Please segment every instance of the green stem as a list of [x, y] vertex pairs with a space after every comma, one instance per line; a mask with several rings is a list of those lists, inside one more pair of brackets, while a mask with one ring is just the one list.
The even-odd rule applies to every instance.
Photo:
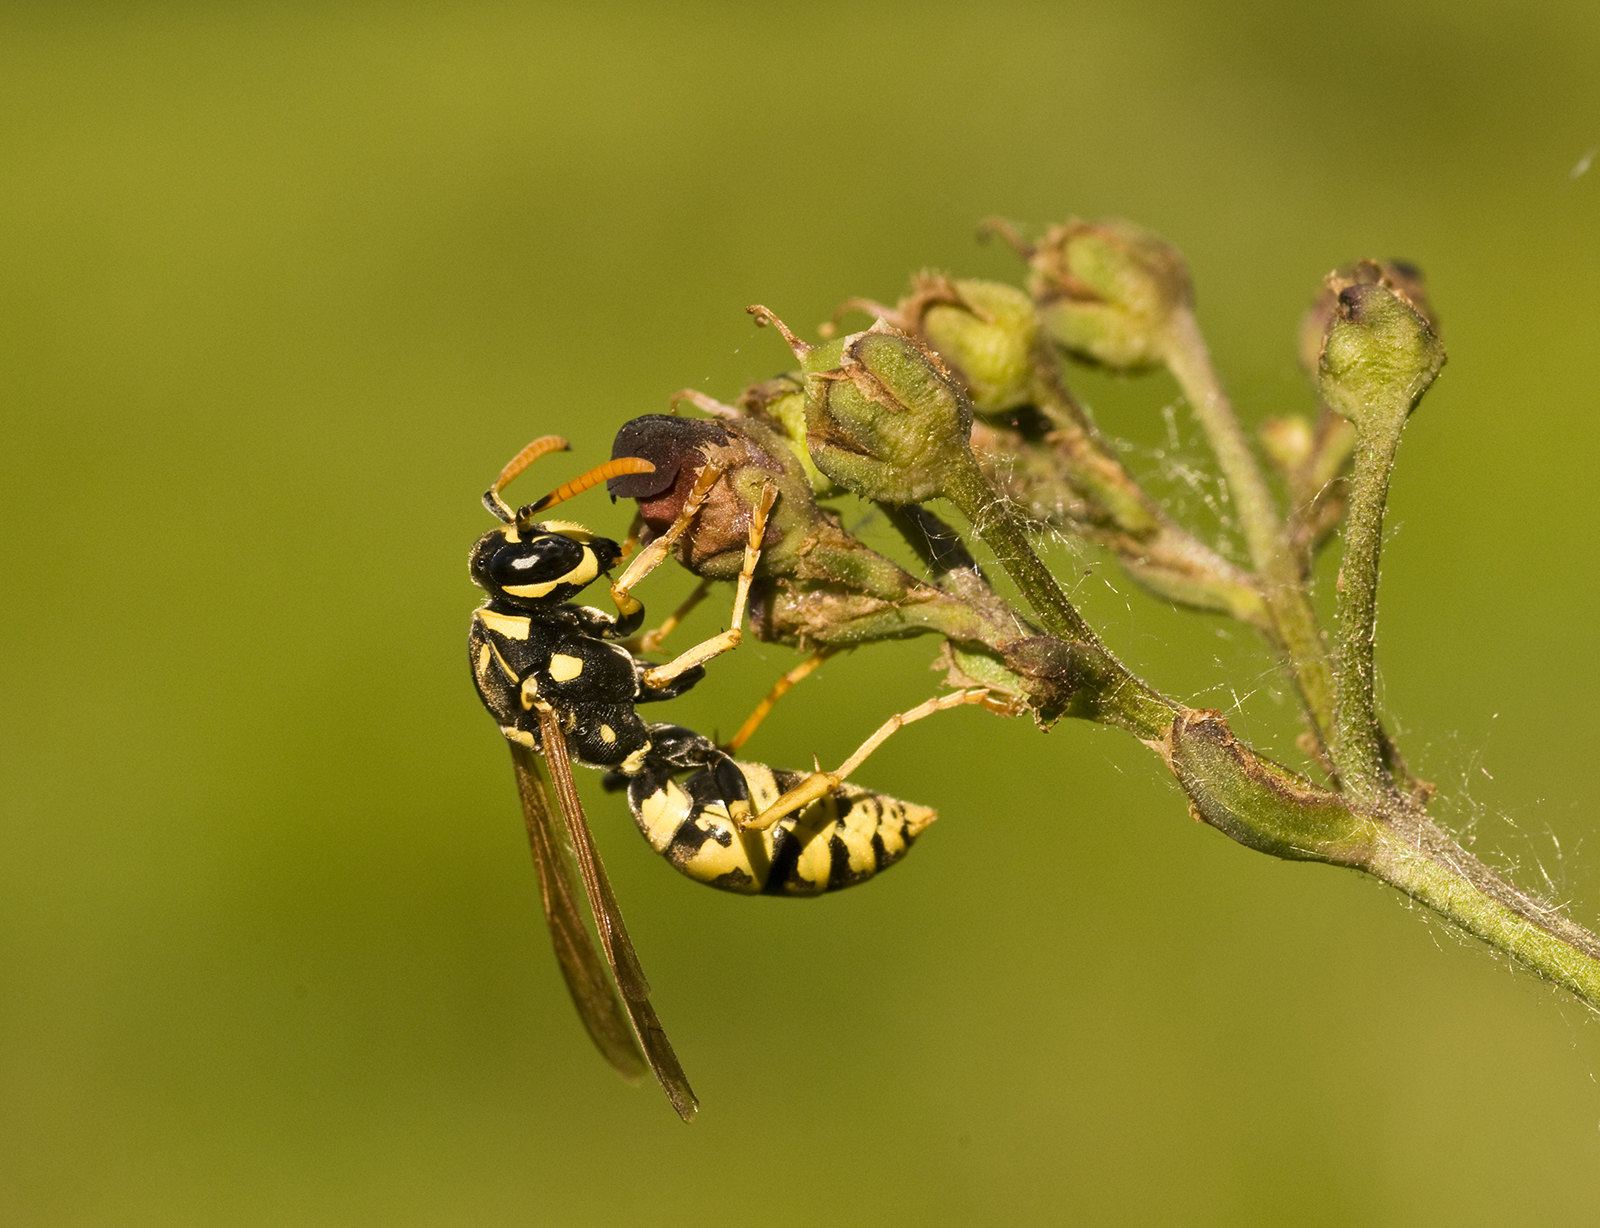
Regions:
[[995, 494], [988, 485], [970, 451], [965, 451], [964, 458], [948, 466], [942, 494], [959, 508], [1034, 609], [1045, 629], [1056, 637], [1102, 649], [1099, 638], [1074, 607], [1033, 550], [1025, 523], [1007, 500]]
[[1059, 642], [1069, 659], [1074, 688], [1083, 701], [1079, 715], [1125, 728], [1146, 742], [1161, 738], [1178, 707], [1143, 682], [1116, 659], [1074, 607], [1032, 548], [1026, 523], [1008, 500], [994, 492], [983, 476], [974, 455], [968, 449], [945, 469], [943, 494], [961, 510], [1036, 613], [1045, 630]]
[[1195, 814], [1245, 846], [1285, 859], [1319, 861], [1362, 870], [1396, 887], [1461, 928], [1596, 1007], [1600, 1007], [1600, 938], [1567, 918], [1555, 908], [1517, 890], [1479, 862], [1413, 808], [1391, 801], [1384, 809], [1352, 802], [1348, 795], [1320, 789], [1238, 741], [1218, 712], [1183, 710], [1176, 715], [1165, 741], [1155, 744], [1190, 798]]
[[1331, 753], [1345, 787], [1354, 797], [1369, 804], [1377, 801], [1384, 789], [1384, 773], [1375, 706], [1375, 626], [1378, 573], [1387, 490], [1400, 435], [1397, 424], [1394, 430], [1359, 429], [1354, 463], [1349, 482], [1349, 501], [1337, 590], [1338, 644], [1336, 660], [1336, 704]]
[[1205, 433], [1233, 497], [1252, 562], [1262, 581], [1263, 596], [1307, 713], [1318, 737], [1326, 743], [1333, 724], [1333, 679], [1326, 647], [1300, 576], [1298, 564], [1283, 520], [1216, 372], [1192, 312], [1182, 308], [1169, 317], [1163, 337], [1163, 356]]
[[1383, 826], [1385, 838], [1373, 851], [1365, 870], [1402, 891], [1553, 983], [1562, 986], [1596, 1008], [1600, 1008], [1600, 937], [1581, 927], [1552, 906], [1523, 893], [1493, 873], [1420, 814], [1405, 813]]

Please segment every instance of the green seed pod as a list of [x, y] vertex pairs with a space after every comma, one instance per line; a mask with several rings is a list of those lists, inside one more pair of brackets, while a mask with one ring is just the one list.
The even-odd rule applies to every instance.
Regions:
[[1064, 351], [1083, 361], [1120, 371], [1138, 371], [1163, 364], [1163, 335], [1169, 315], [1192, 305], [1193, 297], [1188, 267], [1176, 249], [1158, 235], [1119, 218], [1090, 223], [1076, 219], [1050, 229], [1036, 246], [1026, 250], [1030, 268], [1028, 287], [1038, 305], [1043, 329]]
[[751, 308], [758, 318], [779, 328], [802, 363], [807, 377], [806, 446], [818, 468], [836, 483], [863, 498], [894, 504], [920, 502], [943, 494], [951, 471], [976, 472], [970, 449], [973, 406], [939, 356], [881, 319], [870, 329], [816, 348], [799, 341], [769, 310]]
[[969, 455], [972, 406], [934, 353], [880, 321], [869, 330], [846, 338], [838, 370], [813, 377], [807, 407], [807, 445], [819, 469], [858, 496], [896, 504], [914, 503], [943, 494], [945, 469], [954, 451]]

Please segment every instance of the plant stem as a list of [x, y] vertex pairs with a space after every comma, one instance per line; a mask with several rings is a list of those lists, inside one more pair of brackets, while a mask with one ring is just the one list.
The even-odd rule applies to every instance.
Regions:
[[1009, 502], [993, 492], [983, 477], [974, 456], [967, 450], [965, 463], [952, 463], [946, 473], [943, 494], [959, 508], [1034, 609], [1047, 632], [1061, 639], [1103, 649], [1096, 633], [1080, 615], [1033, 550], [1025, 524]]
[[1514, 888], [1473, 857], [1413, 807], [1391, 801], [1382, 808], [1354, 803], [1346, 794], [1327, 791], [1262, 756], [1235, 738], [1220, 713], [1185, 709], [1176, 714], [1165, 740], [1155, 744], [1189, 797], [1196, 815], [1242, 845], [1286, 859], [1319, 861], [1361, 870], [1399, 889], [1473, 935], [1594, 1006], [1600, 1008], [1600, 939], [1550, 906]]
[[1275, 501], [1214, 368], [1192, 312], [1182, 308], [1170, 314], [1163, 338], [1163, 356], [1201, 425], [1231, 491], [1252, 562], [1261, 579], [1264, 598], [1312, 727], [1320, 740], [1327, 743], [1333, 724], [1333, 678], [1326, 647], [1302, 582], [1297, 561]]
[[1569, 990], [1591, 1006], [1600, 1009], [1600, 938], [1563, 915], [1558, 909], [1516, 889], [1467, 852], [1422, 814], [1407, 811], [1383, 824], [1386, 837], [1374, 850], [1370, 861], [1363, 868], [1550, 981]]
[[1399, 430], [1360, 429], [1349, 487], [1349, 501], [1337, 590], [1338, 644], [1336, 663], [1336, 705], [1331, 751], [1345, 788], [1358, 800], [1370, 804], [1377, 801], [1384, 787], [1384, 773], [1375, 708], [1375, 625], [1379, 559], [1389, 477], [1399, 442]]

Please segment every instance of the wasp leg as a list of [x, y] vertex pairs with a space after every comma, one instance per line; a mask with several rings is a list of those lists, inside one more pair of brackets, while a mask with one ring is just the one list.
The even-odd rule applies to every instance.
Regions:
[[799, 682], [822, 665], [828, 659], [842, 649], [836, 646], [824, 646], [782, 676], [773, 686], [766, 697], [755, 708], [736, 733], [726, 744], [725, 749], [731, 754], [736, 754], [770, 713], [778, 700]]
[[705, 598], [709, 594], [712, 581], [702, 580], [687, 599], [665, 620], [658, 626], [631, 638], [623, 644], [631, 653], [654, 652], [661, 643]]
[[980, 704], [998, 713], [1008, 713], [1012, 710], [996, 701], [986, 688], [956, 692], [931, 699], [912, 709], [892, 716], [859, 747], [855, 753], [833, 772], [816, 771], [785, 793], [753, 819], [740, 825], [750, 830], [764, 830], [783, 818], [832, 793], [890, 736], [902, 727], [939, 711], [968, 704]]
[[768, 519], [778, 495], [776, 487], [770, 484], [763, 487], [760, 499], [753, 510], [728, 630], [706, 640], [681, 654], [670, 662], [646, 671], [642, 678], [647, 686], [660, 687], [684, 672], [736, 647], [742, 640], [742, 628], [754, 571], [758, 561]]
[[610, 594], [620, 613], [625, 617], [642, 608], [641, 603], [631, 595], [631, 589], [664, 562], [671, 548], [687, 529], [724, 471], [722, 467], [708, 463], [700, 472], [676, 519], [666, 532], [654, 539], [633, 558], [621, 576], [611, 585]]
[[644, 522], [642, 514], [636, 512], [631, 522], [626, 536], [620, 544], [619, 562], [629, 560], [640, 547], [640, 540]]

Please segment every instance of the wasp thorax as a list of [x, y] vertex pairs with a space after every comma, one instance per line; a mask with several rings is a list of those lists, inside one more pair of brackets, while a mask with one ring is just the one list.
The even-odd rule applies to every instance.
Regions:
[[474, 583], [492, 594], [522, 601], [566, 601], [615, 564], [621, 552], [616, 542], [595, 536], [578, 527], [549, 522], [526, 525], [515, 523], [486, 533], [475, 545], [469, 559], [469, 572]]

